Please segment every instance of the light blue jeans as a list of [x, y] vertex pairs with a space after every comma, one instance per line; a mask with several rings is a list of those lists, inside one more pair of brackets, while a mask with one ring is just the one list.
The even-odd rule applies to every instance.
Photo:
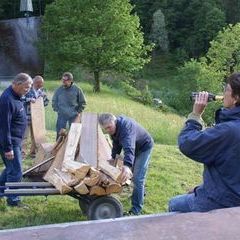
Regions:
[[[22, 169], [21, 164], [22, 166], [22, 160], [21, 147], [19, 146], [15, 146], [14, 148], [13, 146], [14, 158], [13, 160], [9, 160], [6, 158], [5, 157], [3, 149], [0, 148], [0, 153], [5, 166], [5, 167], [0, 176], [0, 185], [3, 186], [4, 186], [6, 182], [20, 182], [22, 178]], [[10, 205], [16, 205], [20, 200], [21, 199], [17, 196], [11, 196], [10, 194], [6, 202]]]
[[131, 211], [136, 215], [140, 213], [143, 207], [145, 190], [144, 191], [145, 180], [149, 163], [151, 157], [151, 153], [152, 149], [150, 149], [146, 151], [141, 153], [135, 158], [133, 170], [133, 185], [134, 183], [132, 198], [132, 207], [130, 211]]
[[170, 199], [169, 204], [169, 212], [183, 212], [181, 213], [188, 212], [205, 212], [216, 209], [222, 208], [226, 207], [218, 203], [207, 197], [203, 190], [199, 190], [201, 191], [197, 191], [197, 195], [194, 193], [179, 195]]

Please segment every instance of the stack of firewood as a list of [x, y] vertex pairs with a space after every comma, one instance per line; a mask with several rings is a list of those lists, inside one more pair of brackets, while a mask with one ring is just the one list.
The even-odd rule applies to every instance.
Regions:
[[[45, 173], [43, 179], [53, 184], [60, 193], [64, 194], [72, 191], [76, 191], [81, 194], [98, 195], [98, 196], [121, 192], [122, 188], [122, 183], [118, 181], [121, 171], [119, 167], [115, 167], [109, 164], [108, 160], [111, 159], [111, 147], [100, 127], [97, 118], [97, 114], [89, 113], [83, 113], [81, 119], [81, 123], [72, 123], [69, 132], [61, 135], [56, 144], [51, 145], [44, 143], [39, 145], [39, 150], [36, 157], [36, 162], [41, 168], [41, 172], [44, 168]], [[46, 160], [47, 159], [51, 159], [51, 161]], [[40, 164], [45, 162], [47, 164]]]

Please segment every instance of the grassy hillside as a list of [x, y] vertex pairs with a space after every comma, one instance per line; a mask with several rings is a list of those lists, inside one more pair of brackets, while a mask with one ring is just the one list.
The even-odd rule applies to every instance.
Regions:
[[[134, 118], [148, 129], [151, 133], [155, 140], [155, 146], [150, 164], [146, 186], [146, 191], [145, 206], [142, 214], [158, 213], [167, 211], [168, 200], [174, 195], [184, 193], [192, 187], [199, 183], [201, 179], [201, 168], [200, 164], [195, 163], [185, 157], [180, 153], [175, 144], [177, 136], [182, 126], [184, 119], [174, 114], [160, 112], [131, 100], [125, 96], [119, 91], [103, 87], [103, 92], [95, 96], [92, 92], [90, 85], [83, 83], [81, 86], [85, 92], [88, 104], [86, 111], [95, 112], [111, 112], [117, 114], [124, 114]], [[78, 221], [86, 220], [79, 208], [77, 200], [66, 196], [49, 196], [48, 198], [42, 197], [22, 197], [24, 203], [30, 206], [29, 210], [11, 208], [6, 206], [4, 200], [0, 202], [0, 229], [39, 225], [44, 224]], [[53, 130], [55, 125], [55, 115], [49, 105], [46, 111], [46, 117], [49, 141], [54, 141], [55, 133]], [[123, 192], [117, 196], [121, 201], [125, 210], [129, 210], [130, 204], [131, 188], [125, 188]], [[47, 82], [46, 87], [50, 96], [52, 95], [52, 91], [56, 88], [56, 82]], [[25, 169], [32, 163], [30, 159], [26, 159], [23, 163]]]
[[[175, 114], [164, 112], [156, 111], [151, 107], [143, 105], [131, 100], [120, 91], [114, 89], [110, 89], [105, 86], [102, 87], [102, 92], [99, 94], [94, 94], [92, 91], [92, 86], [86, 83], [81, 83], [80, 86], [83, 90], [86, 96], [87, 102], [87, 107], [85, 111], [98, 113], [105, 112], [111, 112], [117, 115], [122, 114], [134, 118], [138, 122], [144, 126], [152, 135], [155, 141], [162, 144], [176, 144], [177, 136], [183, 124], [184, 119]], [[56, 114], [52, 111], [51, 104], [46, 108], [46, 114], [47, 118], [46, 121], [47, 129], [51, 130], [55, 130]], [[49, 95], [51, 96], [54, 89], [58, 86], [56, 82], [52, 81], [47, 81], [45, 87], [50, 91]]]

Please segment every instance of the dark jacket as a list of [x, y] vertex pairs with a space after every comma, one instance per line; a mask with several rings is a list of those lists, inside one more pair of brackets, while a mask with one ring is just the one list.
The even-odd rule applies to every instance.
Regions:
[[52, 100], [52, 104], [53, 110], [57, 112], [59, 115], [66, 116], [64, 117], [70, 119], [74, 117], [79, 113], [83, 111], [86, 105], [86, 102], [85, 97], [81, 89], [77, 87], [77, 86], [73, 84], [68, 88], [66, 88], [62, 86], [58, 88], [55, 92]]
[[111, 136], [113, 141], [112, 158], [116, 158], [116, 154], [120, 154], [122, 149], [123, 149], [124, 153], [124, 165], [131, 167], [133, 166], [135, 157], [136, 156], [140, 153], [152, 148], [153, 146], [153, 140], [149, 133], [141, 126], [135, 121], [133, 119], [123, 116], [118, 116], [116, 122], [116, 133], [112, 136]]
[[236, 107], [232, 109], [223, 109], [219, 110], [216, 119], [216, 124], [214, 127], [208, 128], [202, 131], [202, 125], [194, 120], [188, 120], [178, 139], [180, 150], [187, 156], [194, 160], [204, 164], [203, 183], [196, 192], [196, 193], [201, 190], [205, 192], [206, 196], [221, 204], [226, 207], [240, 206], [240, 107]]
[[3, 147], [4, 152], [8, 152], [12, 150], [14, 145], [15, 146], [20, 146], [24, 133], [26, 126], [26, 115], [23, 104], [20, 97], [13, 91], [12, 86], [10, 86], [3, 92], [0, 98], [0, 145], [2, 149]]

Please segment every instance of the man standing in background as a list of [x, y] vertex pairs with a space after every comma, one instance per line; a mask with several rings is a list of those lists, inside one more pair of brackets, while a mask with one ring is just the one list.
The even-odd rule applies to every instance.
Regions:
[[65, 72], [62, 77], [62, 86], [59, 87], [55, 92], [53, 96], [52, 103], [53, 110], [58, 113], [56, 127], [57, 134], [57, 138], [59, 137], [59, 133], [62, 128], [66, 128], [68, 122], [69, 126], [70, 126], [72, 122], [73, 122], [78, 118], [80, 118], [80, 114], [84, 109], [86, 105], [86, 102], [85, 97], [82, 90], [76, 86], [73, 82], [73, 77], [72, 73], [68, 72]]
[[[21, 150], [21, 146], [26, 126], [26, 115], [23, 104], [21, 100], [21, 97], [27, 94], [31, 87], [32, 83], [32, 78], [28, 74], [24, 73], [19, 73], [14, 79], [11, 86], [8, 87], [2, 94], [0, 98], [0, 152], [5, 168], [0, 176], [0, 185], [4, 186], [6, 182], [17, 182], [21, 181], [22, 175], [22, 169], [21, 165], [22, 159]], [[21, 206], [20, 198], [17, 196], [9, 196], [6, 203], [10, 206]]]
[[40, 76], [38, 75], [34, 77], [33, 81], [33, 85], [29, 92], [23, 97], [23, 100], [26, 113], [27, 117], [27, 125], [25, 133], [22, 147], [22, 151], [23, 157], [26, 155], [27, 145], [27, 139], [30, 133], [31, 137], [30, 157], [34, 158], [36, 153], [36, 144], [33, 135], [31, 117], [31, 103], [35, 102], [37, 98], [42, 97], [43, 99], [44, 106], [48, 106], [49, 101], [45, 92], [43, 89], [44, 83], [44, 79]]

